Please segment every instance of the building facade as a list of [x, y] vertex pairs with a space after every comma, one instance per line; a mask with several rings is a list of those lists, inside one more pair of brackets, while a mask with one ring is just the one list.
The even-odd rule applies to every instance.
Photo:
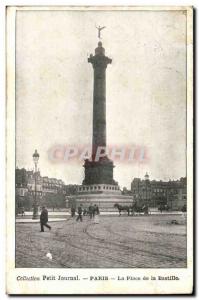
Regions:
[[149, 207], [156, 208], [162, 206], [168, 206], [169, 209], [176, 210], [180, 210], [184, 206], [186, 206], [187, 202], [187, 183], [186, 178], [180, 178], [179, 180], [165, 181], [150, 180], [148, 174], [146, 174], [144, 179], [134, 178], [131, 184], [131, 192], [135, 201], [136, 201], [141, 205], [148, 205]]
[[64, 183], [61, 179], [51, 178], [50, 178], [46, 176], [44, 177], [42, 177], [42, 192], [45, 196], [47, 193], [58, 194], [60, 191], [61, 193], [64, 189], [65, 184]]
[[26, 170], [24, 168], [20, 169], [17, 168], [16, 170], [15, 177], [16, 194], [17, 195], [21, 197], [25, 196], [27, 194], [28, 190], [28, 183], [26, 174]]
[[22, 169], [16, 168], [15, 178], [16, 190], [16, 208], [24, 207], [27, 209], [32, 209], [32, 207], [35, 195], [35, 193], [40, 206], [45, 204], [49, 207], [54, 207], [52, 208], [61, 207], [65, 207], [65, 195], [70, 194], [74, 194], [75, 189], [73, 185], [67, 186], [61, 179], [51, 178], [47, 176], [41, 176], [40, 171], [35, 172], [32, 170], [30, 171], [23, 168]]

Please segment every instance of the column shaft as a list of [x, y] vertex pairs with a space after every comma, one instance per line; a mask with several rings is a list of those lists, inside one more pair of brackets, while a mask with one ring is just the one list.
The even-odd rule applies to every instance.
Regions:
[[95, 68], [94, 69], [94, 82], [93, 103], [93, 131], [92, 148], [93, 156], [98, 146], [106, 146], [106, 68], [97, 67]]

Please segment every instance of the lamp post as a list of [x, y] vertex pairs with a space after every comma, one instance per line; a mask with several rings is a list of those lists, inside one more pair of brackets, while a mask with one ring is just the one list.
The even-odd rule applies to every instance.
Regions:
[[149, 205], [148, 200], [148, 188], [149, 180], [149, 176], [146, 172], [145, 177], [145, 181], [146, 195], [145, 193], [146, 197], [146, 203], [145, 204]]
[[37, 195], [36, 196], [37, 190], [37, 166], [39, 158], [39, 155], [36, 149], [33, 155], [33, 160], [35, 167], [35, 191], [34, 196], [33, 211], [33, 215], [32, 219], [38, 219], [38, 210]]

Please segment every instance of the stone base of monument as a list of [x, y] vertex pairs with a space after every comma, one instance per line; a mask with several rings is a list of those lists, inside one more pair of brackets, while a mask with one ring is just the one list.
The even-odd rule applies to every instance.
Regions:
[[117, 203], [117, 204], [130, 206], [133, 204], [133, 200], [132, 196], [128, 196], [120, 194], [103, 193], [99, 194], [95, 194], [85, 193], [86, 194], [81, 194], [77, 195], [69, 196], [66, 197], [66, 209], [67, 207], [70, 212], [71, 207], [75, 207], [77, 208], [81, 203], [83, 207], [83, 209], [85, 208], [87, 209], [90, 205], [94, 205], [96, 204], [99, 208], [100, 212], [116, 212], [117, 210], [118, 209], [113, 206]]

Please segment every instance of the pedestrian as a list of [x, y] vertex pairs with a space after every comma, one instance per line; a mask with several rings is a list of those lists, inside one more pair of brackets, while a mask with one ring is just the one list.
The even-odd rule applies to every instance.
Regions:
[[72, 207], [71, 210], [71, 217], [74, 217], [75, 215], [75, 211], [76, 211], [75, 207]]
[[23, 206], [22, 209], [21, 213], [22, 217], [25, 216], [25, 210]]
[[99, 216], [100, 212], [99, 211], [99, 207], [96, 205], [94, 205], [94, 212], [95, 210], [94, 218], [94, 222], [95, 224], [99, 224]]
[[94, 218], [96, 213], [96, 203], [92, 208], [92, 218]]
[[93, 206], [91, 204], [88, 209], [89, 213], [90, 219], [92, 219], [93, 213]]
[[41, 228], [41, 232], [44, 232], [44, 226], [48, 228], [50, 230], [51, 230], [51, 226], [47, 224], [48, 220], [48, 211], [45, 207], [44, 205], [42, 208], [42, 210], [40, 216], [40, 222]]
[[82, 218], [82, 210], [83, 212], [82, 208], [82, 204], [80, 204], [80, 206], [78, 208], [78, 216], [76, 220], [76, 221], [80, 220], [82, 222], [83, 221]]
[[100, 214], [98, 205], [97, 204], [95, 210], [97, 215], [99, 215]]

